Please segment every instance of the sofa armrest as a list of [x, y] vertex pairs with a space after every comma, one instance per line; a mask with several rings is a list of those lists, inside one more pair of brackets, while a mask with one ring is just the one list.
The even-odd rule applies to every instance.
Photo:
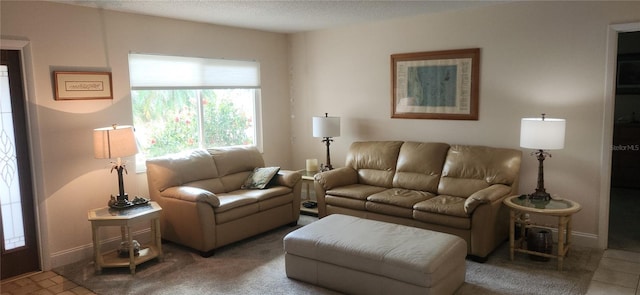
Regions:
[[314, 177], [315, 182], [319, 183], [325, 190], [329, 190], [337, 187], [344, 186], [352, 184], [356, 184], [358, 181], [357, 171], [351, 168], [347, 167], [343, 167], [323, 172], [316, 174]]
[[275, 184], [290, 187], [288, 188], [293, 188], [297, 183], [301, 181], [302, 177], [301, 173], [297, 171], [285, 170], [280, 170], [276, 175], [274, 179], [275, 183]]
[[471, 214], [479, 205], [487, 203], [491, 203], [502, 198], [506, 197], [511, 191], [511, 187], [506, 185], [500, 184], [495, 184], [474, 193], [465, 200], [464, 209], [467, 214]]
[[194, 187], [184, 186], [174, 186], [166, 189], [159, 194], [163, 197], [177, 199], [185, 201], [198, 202], [205, 202], [209, 204], [214, 207], [219, 207], [220, 201], [217, 196], [213, 193], [209, 191], [202, 189]]

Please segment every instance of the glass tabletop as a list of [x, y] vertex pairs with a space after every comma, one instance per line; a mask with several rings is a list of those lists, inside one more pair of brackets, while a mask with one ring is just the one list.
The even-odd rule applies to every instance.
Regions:
[[302, 178], [306, 180], [314, 180], [315, 173], [316, 174], [320, 172], [321, 171], [314, 171], [300, 170], [298, 171], [302, 174]]
[[505, 199], [505, 204], [513, 208], [526, 211], [545, 213], [573, 213], [579, 211], [582, 207], [577, 203], [571, 200], [563, 199], [537, 200], [528, 198], [526, 195], [521, 195], [517, 196], [513, 196]]
[[123, 209], [114, 209], [109, 207], [105, 207], [91, 210], [89, 212], [89, 220], [116, 219], [127, 219], [135, 217], [155, 211], [157, 211], [161, 209], [159, 205], [155, 202], [149, 202], [149, 203], [138, 205]]

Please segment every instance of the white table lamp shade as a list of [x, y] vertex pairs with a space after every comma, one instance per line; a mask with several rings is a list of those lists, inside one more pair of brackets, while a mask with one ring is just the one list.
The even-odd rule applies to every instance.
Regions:
[[340, 136], [340, 117], [330, 117], [326, 116], [324, 117], [313, 117], [313, 137], [336, 137]]
[[116, 126], [94, 129], [94, 152], [95, 158], [102, 159], [109, 158], [117, 158], [135, 155], [138, 152], [134, 132], [132, 126]]
[[542, 150], [548, 150], [563, 149], [564, 147], [566, 119], [544, 118], [523, 118], [521, 121], [520, 146], [524, 148], [528, 148]]

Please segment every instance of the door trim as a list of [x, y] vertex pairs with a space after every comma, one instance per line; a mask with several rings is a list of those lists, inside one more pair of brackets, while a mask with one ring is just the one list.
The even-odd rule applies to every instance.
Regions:
[[611, 172], [612, 158], [613, 133], [614, 121], [615, 99], [615, 79], [616, 73], [617, 51], [618, 33], [640, 31], [640, 21], [635, 23], [613, 24], [608, 26], [607, 39], [606, 60], [605, 67], [604, 108], [602, 139], [602, 145], [600, 181], [600, 192], [598, 232], [598, 247], [604, 249], [608, 248], [609, 225], [610, 207]]

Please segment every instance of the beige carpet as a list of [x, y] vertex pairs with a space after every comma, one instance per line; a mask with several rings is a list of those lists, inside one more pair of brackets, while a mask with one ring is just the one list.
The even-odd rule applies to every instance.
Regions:
[[[205, 259], [194, 252], [171, 243], [164, 243], [165, 261], [161, 262], [153, 260], [139, 266], [135, 276], [130, 275], [127, 268], [113, 268], [103, 270], [102, 274], [95, 274], [92, 260], [85, 260], [55, 269], [54, 271], [98, 294], [285, 294], [338, 294], [336, 292], [287, 278], [285, 274], [282, 239], [287, 233], [317, 219], [302, 215], [298, 227], [284, 227], [217, 250], [214, 256]], [[525, 254], [518, 254], [513, 262], [508, 259], [508, 246], [506, 242], [494, 252], [486, 263], [481, 264], [467, 260], [466, 282], [457, 290], [456, 295], [499, 294], [585, 294], [603, 251], [585, 248], [573, 248], [569, 256], [565, 261], [565, 270], [561, 272], [556, 271], [556, 261], [542, 262], [531, 261]]]

